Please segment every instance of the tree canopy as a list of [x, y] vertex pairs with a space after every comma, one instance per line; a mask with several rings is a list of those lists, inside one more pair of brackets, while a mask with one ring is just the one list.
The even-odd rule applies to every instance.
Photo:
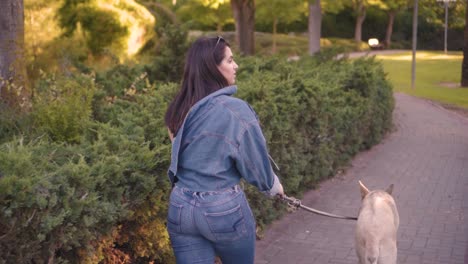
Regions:
[[147, 39], [155, 20], [145, 8], [133, 1], [127, 0], [120, 1], [117, 3], [107, 0], [64, 0], [57, 13], [59, 25], [63, 28], [63, 36], [68, 37], [72, 36], [76, 31], [83, 31], [88, 46], [94, 55], [100, 54], [107, 48], [114, 46], [119, 50], [123, 49], [128, 54], [133, 54], [144, 44], [140, 41]]

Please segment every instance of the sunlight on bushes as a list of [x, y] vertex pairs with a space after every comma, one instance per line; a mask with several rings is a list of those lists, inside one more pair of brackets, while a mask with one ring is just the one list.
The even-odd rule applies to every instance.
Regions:
[[[84, 61], [89, 59], [93, 60], [87, 53], [85, 40], [87, 34], [79, 24], [76, 33], [68, 38], [61, 37], [63, 31], [59, 26], [56, 19], [57, 12], [61, 5], [61, 2], [46, 2], [43, 0], [25, 0], [25, 39], [29, 39], [25, 43], [27, 56], [30, 66], [29, 72], [35, 80], [38, 76], [38, 69], [58, 71], [56, 63], [57, 59], [73, 60]], [[154, 26], [156, 22], [154, 17], [146, 8], [132, 0], [111, 1], [109, 0], [97, 0], [96, 4], [100, 11], [110, 12], [118, 17], [121, 26], [127, 30], [123, 37], [122, 43], [123, 49], [115, 40], [105, 53], [106, 54], [112, 53], [120, 61], [133, 56], [139, 51], [148, 40], [154, 37]]]
[[155, 18], [146, 8], [132, 0], [114, 1], [110, 2], [107, 0], [98, 0], [97, 6], [117, 13], [121, 24], [128, 28], [129, 35], [128, 33], [126, 44], [127, 45], [126, 52], [126, 56], [132, 56], [136, 54], [147, 41], [153, 37], [153, 29], [155, 22]]

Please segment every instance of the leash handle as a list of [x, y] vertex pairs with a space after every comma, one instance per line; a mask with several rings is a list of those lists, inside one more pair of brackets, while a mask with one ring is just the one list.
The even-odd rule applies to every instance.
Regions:
[[283, 201], [285, 201], [288, 205], [289, 206], [295, 209], [299, 208], [302, 204], [301, 200], [298, 199], [293, 197], [289, 197], [285, 195], [280, 195], [279, 198]]

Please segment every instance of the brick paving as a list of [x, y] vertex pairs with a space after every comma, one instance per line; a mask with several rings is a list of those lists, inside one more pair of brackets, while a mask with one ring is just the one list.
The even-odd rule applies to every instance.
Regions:
[[[395, 93], [396, 105], [394, 113], [394, 130], [378, 145], [367, 151], [357, 155], [345, 172], [320, 184], [318, 189], [307, 192], [301, 200], [305, 205], [329, 212], [346, 215], [357, 215], [360, 204], [358, 180], [362, 180], [370, 189], [384, 189], [393, 183], [395, 187], [393, 192], [400, 215], [400, 225], [398, 233], [398, 264], [459, 264], [468, 263], [468, 118], [445, 109], [428, 101], [403, 94]], [[354, 247], [354, 235], [355, 221], [336, 219], [315, 215], [302, 209], [285, 216], [271, 225], [265, 232], [264, 239], [257, 241], [256, 264], [280, 264], [295, 263], [299, 264], [350, 263], [357, 263]]]

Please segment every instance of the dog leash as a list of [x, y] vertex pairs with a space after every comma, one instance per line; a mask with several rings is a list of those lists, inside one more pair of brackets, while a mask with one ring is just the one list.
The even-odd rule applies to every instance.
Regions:
[[[294, 209], [295, 211], [297, 208], [301, 208], [307, 211], [320, 215], [334, 218], [350, 220], [355, 220], [359, 219], [357, 217], [345, 216], [338, 215], [325, 212], [309, 207], [306, 206], [302, 204], [301, 200], [298, 199], [293, 197], [289, 197], [285, 195], [281, 195], [283, 196], [278, 196], [280, 200], [281, 200], [287, 203], [289, 207]], [[268, 155], [269, 158], [272, 163], [279, 172], [279, 167], [270, 155]]]
[[334, 218], [350, 220], [355, 220], [359, 219], [357, 217], [347, 216], [338, 215], [325, 212], [309, 207], [306, 206], [302, 204], [301, 200], [298, 199], [293, 197], [289, 197], [285, 195], [281, 196], [279, 196], [279, 199], [287, 203], [290, 207], [294, 209], [301, 208], [307, 211], [320, 215]]

